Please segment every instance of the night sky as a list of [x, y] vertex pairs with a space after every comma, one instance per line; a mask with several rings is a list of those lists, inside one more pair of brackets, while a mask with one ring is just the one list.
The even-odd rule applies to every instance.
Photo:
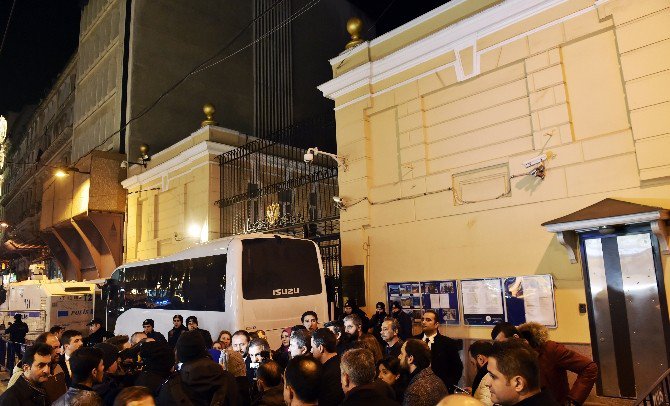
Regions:
[[[80, 9], [78, 0], [16, 0], [13, 14], [7, 32], [4, 46], [0, 54], [0, 114], [5, 114], [9, 111], [19, 111], [24, 105], [38, 102], [50, 88], [54, 80], [73, 54], [78, 44]], [[6, 31], [8, 19], [14, 0], [0, 0], [0, 39]]]
[[[12, 5], [15, 1], [14, 9], [6, 36], [4, 46], [0, 53], [0, 114], [6, 114], [10, 111], [19, 111], [24, 105], [36, 103], [48, 92], [54, 80], [76, 50], [78, 42], [80, 11], [80, 0], [0, 0], [0, 36], [4, 35]], [[347, 0], [367, 14], [371, 21], [377, 21], [375, 29], [377, 36], [382, 34], [447, 2], [449, 0]]]

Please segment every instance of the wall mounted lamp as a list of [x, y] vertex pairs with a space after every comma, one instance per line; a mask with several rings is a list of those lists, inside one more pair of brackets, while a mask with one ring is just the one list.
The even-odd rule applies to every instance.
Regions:
[[62, 178], [68, 176], [70, 172], [77, 173], [86, 174], [90, 174], [90, 172], [88, 172], [82, 171], [75, 167], [68, 167], [62, 166], [64, 167], [59, 167], [55, 168], [54, 173], [55, 177]]

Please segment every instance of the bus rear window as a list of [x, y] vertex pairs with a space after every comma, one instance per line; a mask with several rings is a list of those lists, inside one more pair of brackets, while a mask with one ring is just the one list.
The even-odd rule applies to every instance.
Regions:
[[282, 238], [242, 239], [242, 289], [244, 299], [249, 300], [304, 296], [322, 293], [321, 276], [321, 271], [319, 267], [315, 245], [310, 241]]

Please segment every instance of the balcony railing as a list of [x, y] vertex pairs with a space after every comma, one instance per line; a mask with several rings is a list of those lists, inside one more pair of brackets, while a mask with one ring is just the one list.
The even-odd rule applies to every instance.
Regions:
[[665, 406], [670, 405], [670, 369], [668, 369], [653, 385], [647, 393], [637, 399], [634, 406]]

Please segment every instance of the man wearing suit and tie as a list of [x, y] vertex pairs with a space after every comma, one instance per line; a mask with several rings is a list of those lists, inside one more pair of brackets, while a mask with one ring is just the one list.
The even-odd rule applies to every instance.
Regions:
[[431, 367], [433, 371], [444, 383], [450, 393], [454, 392], [454, 386], [457, 385], [462, 375], [463, 365], [459, 355], [459, 350], [462, 349], [462, 342], [440, 334], [438, 330], [439, 326], [439, 319], [436, 311], [432, 310], [426, 310], [421, 320], [423, 332], [413, 337], [427, 343], [431, 351]]

